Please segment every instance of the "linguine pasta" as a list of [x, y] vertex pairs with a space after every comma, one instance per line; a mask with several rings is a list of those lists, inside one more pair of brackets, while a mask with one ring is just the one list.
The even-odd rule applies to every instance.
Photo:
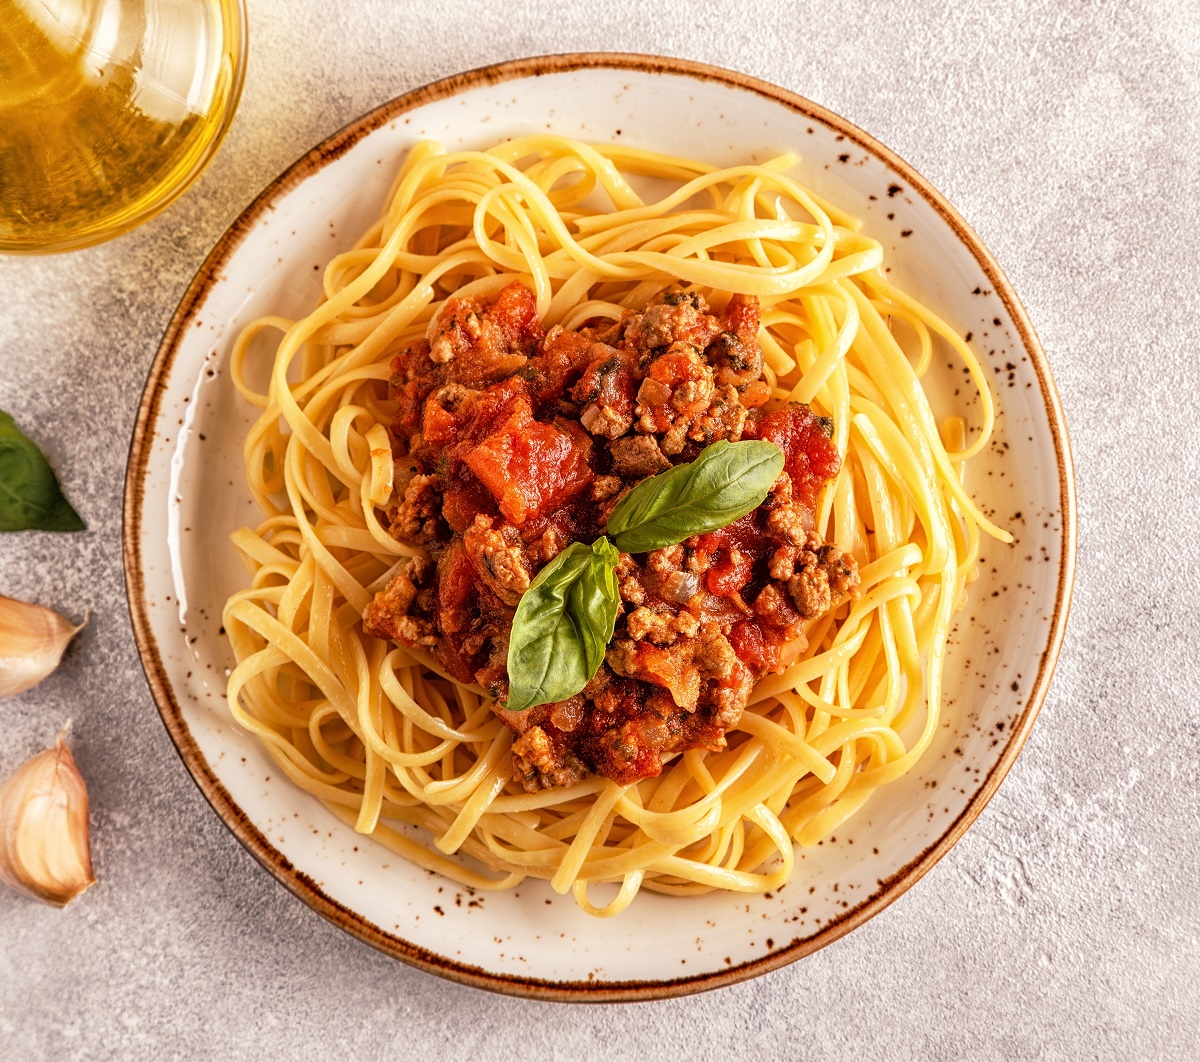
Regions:
[[[409, 151], [377, 223], [325, 268], [322, 300], [301, 320], [265, 317], [247, 327], [233, 349], [233, 377], [242, 396], [262, 411], [244, 443], [247, 483], [264, 521], [232, 537], [250, 572], [250, 585], [229, 599], [223, 620], [238, 662], [228, 682], [229, 709], [291, 780], [348, 823], [418, 865], [476, 889], [501, 889], [538, 877], [594, 915], [616, 915], [643, 889], [673, 895], [778, 889], [794, 872], [794, 845], [815, 845], [916, 764], [938, 730], [947, 640], [953, 613], [973, 577], [982, 533], [1011, 541], [978, 510], [963, 486], [963, 464], [988, 445], [994, 404], [980, 365], [964, 340], [921, 303], [885, 280], [882, 247], [861, 232], [861, 223], [788, 177], [795, 155], [725, 169], [630, 148], [531, 135], [479, 152], [452, 152], [426, 141]], [[485, 690], [450, 679], [423, 653], [363, 634], [362, 611], [415, 549], [389, 535], [384, 512], [393, 499], [388, 363], [399, 349], [422, 336], [450, 295], [491, 299], [516, 278], [534, 291], [542, 323], [572, 328], [639, 308], [668, 283], [685, 282], [719, 303], [732, 292], [758, 296], [768, 409], [800, 401], [832, 420], [843, 467], [820, 501], [815, 529], [859, 562], [859, 595], [810, 623], [807, 648], [786, 672], [762, 678], [722, 752], [687, 751], [666, 762], [661, 775], [624, 786], [595, 774], [572, 786], [526, 793], [512, 779], [511, 732], [493, 713]], [[921, 384], [937, 346], [956, 354], [978, 394], [978, 424], [954, 416], [938, 427]], [[247, 365], [261, 356], [264, 335], [273, 346], [269, 388], [261, 395], [247, 384]], [[609, 883], [603, 900], [588, 887]]]

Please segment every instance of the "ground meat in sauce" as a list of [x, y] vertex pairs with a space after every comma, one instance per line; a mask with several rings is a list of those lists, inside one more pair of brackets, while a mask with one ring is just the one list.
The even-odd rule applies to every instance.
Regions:
[[760, 676], [784, 670], [805, 647], [804, 625], [858, 590], [856, 561], [814, 533], [816, 500], [840, 467], [830, 423], [798, 403], [766, 413], [756, 298], [733, 295], [722, 313], [712, 313], [698, 293], [668, 288], [639, 312], [574, 332], [541, 328], [532, 292], [513, 282], [488, 306], [474, 299], [449, 298], [432, 321], [427, 336], [394, 358], [391, 385], [398, 405], [391, 430], [399, 478], [389, 523], [392, 535], [429, 553], [411, 560], [363, 613], [366, 632], [431, 651], [456, 679], [481, 684], [501, 701], [506, 696], [508, 635], [517, 603], [539, 569], [572, 541], [597, 539], [619, 497], [640, 480], [698, 456], [703, 447], [722, 439], [758, 438], [775, 442], [785, 453], [785, 467], [762, 506], [726, 528], [642, 556], [621, 555], [617, 571], [622, 607], [605, 662], [582, 693], [558, 703], [512, 713], [498, 705], [495, 712], [516, 734], [512, 750], [514, 775], [527, 790], [572, 785], [592, 771], [624, 784], [661, 773], [663, 758], [688, 749], [720, 750]]

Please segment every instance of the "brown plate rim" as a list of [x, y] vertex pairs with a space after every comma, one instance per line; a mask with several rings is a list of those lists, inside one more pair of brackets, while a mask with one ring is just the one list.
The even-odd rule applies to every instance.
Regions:
[[[668, 998], [729, 985], [778, 969], [833, 942], [878, 913], [909, 889], [953, 846], [986, 805], [1013, 764], [1044, 701], [1064, 637], [1074, 579], [1077, 530], [1073, 463], [1065, 418], [1044, 350], [1024, 309], [996, 260], [953, 207], [910, 164], [847, 120], [801, 96], [745, 74], [687, 60], [625, 53], [585, 52], [518, 59], [474, 69], [417, 88], [371, 110], [311, 149], [268, 185], [221, 237], [188, 287], [169, 324], [149, 372], [131, 440], [123, 507], [123, 549], [127, 596], [133, 630], [147, 680], [161, 716], [183, 762], [208, 802], [235, 836], [266, 869], [300, 899], [336, 925], [378, 949], [413, 966], [463, 984], [534, 999], [573, 1002], [629, 1002]], [[721, 971], [661, 981], [554, 981], [496, 973], [448, 959], [383, 930], [325, 894], [312, 879], [293, 866], [258, 830], [217, 778], [192, 737], [171, 688], [149, 620], [141, 562], [140, 533], [146, 475], [162, 391], [185, 328], [221, 274], [223, 266], [273, 200], [337, 158], [371, 132], [407, 111], [479, 86], [580, 69], [613, 69], [714, 81], [763, 96], [828, 127], [877, 156], [939, 213], [976, 259], [1011, 318], [1039, 382], [1056, 451], [1062, 518], [1060, 573], [1048, 642], [1040, 657], [1037, 675], [1003, 752], [955, 822], [917, 858], [880, 883], [874, 894], [808, 938], [797, 938], [762, 957]]]

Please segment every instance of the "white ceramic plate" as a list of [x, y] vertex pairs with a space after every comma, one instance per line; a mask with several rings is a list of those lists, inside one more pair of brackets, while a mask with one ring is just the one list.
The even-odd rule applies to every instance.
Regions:
[[[860, 924], [905, 891], [943, 855], [983, 807], [1014, 760], [1044, 697], [1065, 626], [1074, 558], [1073, 482], [1065, 427], [1046, 360], [1020, 304], [993, 259], [951, 207], [909, 167], [859, 129], [802, 98], [737, 74], [677, 61], [631, 56], [577, 55], [520, 61], [460, 75], [384, 104], [303, 157], [267, 189], [223, 237], [181, 301], [152, 369], [135, 431], [125, 498], [125, 554], [132, 619], [153, 695], [187, 766], [216, 811], [266, 868], [320, 913], [378, 948], [424, 969], [482, 987], [550, 999], [636, 999], [686, 993], [753, 976], [807, 954]], [[1015, 547], [985, 546], [983, 572], [952, 642], [943, 729], [919, 767], [883, 792], [831, 840], [800, 855], [793, 884], [773, 895], [666, 898], [644, 892], [616, 923], [591, 919], [539, 881], [504, 894], [473, 895], [363, 839], [282, 777], [252, 738], [232, 723], [223, 700], [226, 671], [233, 661], [220, 627], [223, 602], [246, 578], [227, 537], [234, 528], [259, 521], [244, 488], [240, 448], [253, 411], [238, 399], [226, 374], [231, 341], [245, 323], [266, 312], [298, 316], [314, 303], [324, 265], [376, 218], [395, 168], [417, 138], [433, 137], [453, 148], [486, 146], [502, 138], [545, 130], [594, 141], [619, 141], [728, 165], [794, 148], [804, 156], [802, 179], [859, 217], [891, 253], [892, 276], [967, 333], [994, 373], [1002, 412], [994, 444], [969, 470], [970, 489], [1018, 536]], [[958, 369], [931, 383], [935, 396], [955, 387]]]

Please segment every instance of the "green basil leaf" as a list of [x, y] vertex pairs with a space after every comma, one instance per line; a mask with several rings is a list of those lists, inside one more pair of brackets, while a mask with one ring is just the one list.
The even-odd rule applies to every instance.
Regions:
[[619, 561], [619, 552], [606, 537], [602, 537], [593, 543], [589, 562], [591, 570], [588, 578], [579, 580], [572, 588], [572, 604], [575, 615], [605, 622], [589, 622], [585, 627], [588, 646], [589, 681], [603, 660], [608, 644], [613, 637], [618, 610], [619, 592], [614, 568]]
[[784, 466], [784, 454], [773, 442], [749, 440], [732, 443], [723, 440], [707, 447], [694, 462], [677, 466], [637, 484], [616, 506], [608, 519], [607, 530], [620, 552], [640, 553], [677, 544], [694, 535], [721, 529], [761, 505]]
[[509, 692], [506, 708], [516, 711], [563, 700], [580, 692], [598, 670], [615, 627], [619, 597], [614, 567], [620, 556], [608, 539], [601, 538], [595, 544], [573, 543], [545, 565], [520, 599], [511, 631], [508, 656]]
[[85, 524], [64, 497], [52, 468], [37, 446], [19, 430], [10, 415], [0, 410], [0, 532], [28, 530], [61, 531], [67, 532], [85, 530]]

